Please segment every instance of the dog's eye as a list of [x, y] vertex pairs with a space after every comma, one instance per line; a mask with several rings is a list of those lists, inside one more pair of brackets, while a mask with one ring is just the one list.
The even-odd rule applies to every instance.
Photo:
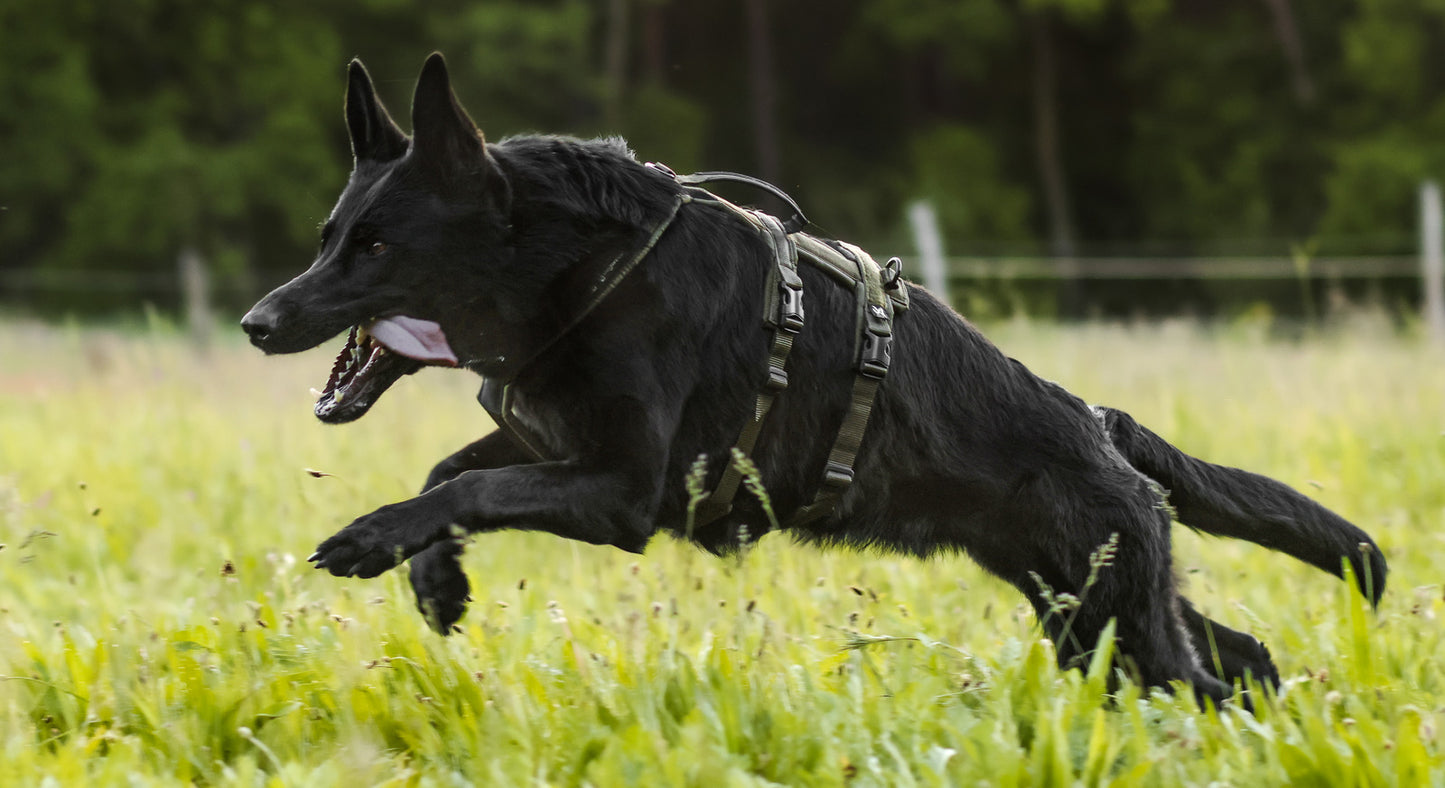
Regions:
[[371, 244], [367, 249], [367, 253], [373, 256], [377, 256], [383, 253], [388, 249], [388, 245], [384, 242], [376, 241]]

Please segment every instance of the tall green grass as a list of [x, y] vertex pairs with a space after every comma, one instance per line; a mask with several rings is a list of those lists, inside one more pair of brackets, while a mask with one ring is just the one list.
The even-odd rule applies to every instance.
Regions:
[[926, 785], [1445, 785], [1439, 730], [1444, 726], [1445, 372], [1440, 352], [1366, 323], [1301, 342], [1274, 342], [1256, 327], [995, 325], [989, 330], [1006, 351], [1090, 400], [1121, 407], [1193, 454], [1280, 477], [1346, 515], [1376, 536], [1392, 564], [1391, 586], [1377, 614], [1342, 582], [1255, 546], [1176, 533], [1176, 568], [1190, 596], [1212, 618], [1259, 635], [1271, 647], [1287, 687], [1256, 713], [1199, 713], [1189, 700], [1124, 684], [1110, 696], [1102, 655], [1087, 670], [1061, 673], [1019, 595], [958, 556], [927, 560], [816, 550], [766, 535], [739, 559], [716, 559], [662, 537], [641, 557], [535, 534], [501, 533], [478, 538], [466, 558], [476, 600], [457, 637], [432, 636], [414, 611], [402, 569], [372, 581], [338, 580], [298, 560], [349, 519], [413, 493], [434, 461], [490, 429], [469, 375], [428, 371], [399, 383], [362, 422], [340, 429], [315, 423], [307, 390], [329, 370], [329, 350], [270, 360], [234, 341], [203, 355], [163, 328], [124, 333], [0, 323], [0, 785]]

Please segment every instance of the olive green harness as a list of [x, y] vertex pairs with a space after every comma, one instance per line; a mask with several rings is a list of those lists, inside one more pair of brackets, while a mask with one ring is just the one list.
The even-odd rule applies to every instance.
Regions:
[[[803, 281], [798, 272], [798, 261], [803, 259], [855, 294], [856, 314], [855, 376], [850, 405], [829, 454], [821, 486], [811, 502], [801, 507], [784, 527], [793, 527], [830, 515], [853, 480], [853, 469], [879, 386], [888, 373], [891, 360], [892, 326], [895, 315], [908, 309], [908, 294], [899, 277], [897, 257], [882, 267], [860, 248], [838, 241], [824, 241], [800, 232], [808, 221], [789, 196], [765, 182], [732, 173], [703, 173], [680, 177], [662, 165], [647, 165], [686, 187], [678, 196], [670, 212], [637, 251], [617, 255], [598, 275], [582, 308], [559, 333], [518, 368], [523, 368], [581, 322], [651, 251], [686, 203], [709, 203], [723, 207], [747, 221], [764, 239], [772, 252], [761, 322], [771, 333], [766, 379], [757, 396], [750, 420], [743, 425], [732, 451], [750, 456], [775, 398], [788, 387], [787, 361], [796, 337], [804, 329]], [[517, 415], [511, 382], [488, 378], [478, 399], [501, 428], [538, 461], [548, 459], [543, 440]], [[793, 207], [794, 215], [786, 223], [764, 212], [742, 208], [702, 188], [700, 184], [721, 180], [738, 181], [769, 191]], [[728, 463], [716, 487], [699, 502], [693, 516], [693, 527], [703, 526], [729, 514], [744, 476], [737, 462]]]

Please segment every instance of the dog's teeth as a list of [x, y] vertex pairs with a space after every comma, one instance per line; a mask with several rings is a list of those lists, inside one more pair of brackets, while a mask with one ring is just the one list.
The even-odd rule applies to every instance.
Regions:
[[370, 335], [368, 329], [365, 325], [362, 325], [357, 328], [356, 337], [357, 343], [359, 344], [365, 341], [368, 336]]
[[343, 394], [341, 390], [336, 390], [338, 391], [333, 392], [332, 398], [332, 402], [336, 404], [340, 404], [343, 399]]
[[313, 387], [309, 389], [309, 391], [313, 398], [318, 399], [323, 395], [323, 392]]

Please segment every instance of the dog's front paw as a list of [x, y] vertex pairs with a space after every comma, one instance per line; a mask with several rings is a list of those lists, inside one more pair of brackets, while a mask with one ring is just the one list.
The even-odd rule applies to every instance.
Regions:
[[325, 569], [335, 576], [369, 578], [375, 577], [392, 568], [437, 540], [442, 530], [427, 523], [405, 504], [395, 504], [361, 517], [322, 543], [308, 559], [319, 569]]

